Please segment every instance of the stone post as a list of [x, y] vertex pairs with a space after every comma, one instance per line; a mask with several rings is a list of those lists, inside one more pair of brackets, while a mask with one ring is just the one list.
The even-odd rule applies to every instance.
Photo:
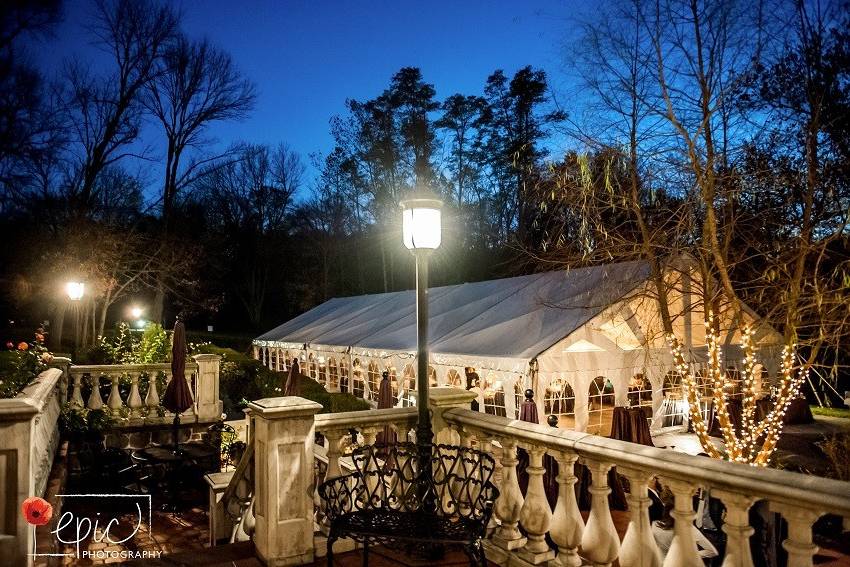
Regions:
[[313, 531], [313, 471], [314, 415], [322, 409], [320, 404], [298, 397], [281, 397], [257, 400], [249, 404], [255, 453], [255, 509], [256, 523], [254, 537], [257, 555], [267, 565], [272, 567], [311, 564], [314, 560]]
[[448, 428], [443, 415], [447, 410], [459, 408], [470, 409], [471, 403], [478, 396], [475, 392], [455, 387], [433, 387], [429, 389], [429, 404], [431, 411], [432, 428], [435, 435], [434, 443], [459, 444], [460, 438], [455, 439], [455, 434]]
[[213, 354], [199, 354], [192, 357], [198, 365], [198, 372], [196, 388], [198, 418], [199, 422], [217, 421], [221, 416], [223, 409], [223, 405], [220, 399], [219, 390], [221, 356]]

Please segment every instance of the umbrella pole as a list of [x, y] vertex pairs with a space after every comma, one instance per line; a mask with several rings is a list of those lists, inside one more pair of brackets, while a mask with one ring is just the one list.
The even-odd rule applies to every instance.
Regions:
[[178, 430], [180, 421], [180, 417], [179, 413], [175, 415], [173, 422], [173, 453], [179, 453], [178, 434]]

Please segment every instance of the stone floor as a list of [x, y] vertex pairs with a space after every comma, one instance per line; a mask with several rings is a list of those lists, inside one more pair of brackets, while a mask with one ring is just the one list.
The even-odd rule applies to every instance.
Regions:
[[[194, 552], [187, 552], [165, 556], [159, 560], [142, 560], [123, 563], [122, 567], [261, 567], [262, 563], [254, 556], [253, 547], [249, 542], [217, 547], [215, 553], [209, 552], [201, 554]], [[445, 558], [437, 563], [417, 561], [395, 554], [391, 551], [381, 548], [375, 548], [370, 554], [369, 566], [374, 567], [423, 567], [427, 565], [433, 567], [465, 567], [470, 564], [464, 553], [456, 552], [447, 554]], [[362, 563], [362, 556], [359, 550], [335, 555], [333, 567], [360, 567]], [[324, 557], [314, 561], [314, 567], [324, 567], [328, 564]], [[490, 567], [496, 567], [492, 562]]]

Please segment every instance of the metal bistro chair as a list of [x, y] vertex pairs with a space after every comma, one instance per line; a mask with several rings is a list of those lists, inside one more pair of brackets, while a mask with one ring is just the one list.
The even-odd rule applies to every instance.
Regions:
[[327, 546], [328, 567], [333, 565], [333, 543], [340, 538], [350, 538], [363, 544], [363, 567], [368, 566], [369, 546], [375, 544], [403, 548], [406, 553], [433, 557], [445, 548], [460, 548], [468, 555], [471, 565], [487, 565], [481, 542], [490, 519], [498, 491], [490, 480], [495, 466], [493, 458], [480, 451], [465, 447], [437, 445], [432, 449], [432, 477], [419, 480], [417, 469], [417, 446], [412, 443], [400, 443], [387, 447], [364, 446], [353, 451], [354, 473], [329, 480], [320, 485], [319, 493], [326, 506], [326, 514], [330, 524]]

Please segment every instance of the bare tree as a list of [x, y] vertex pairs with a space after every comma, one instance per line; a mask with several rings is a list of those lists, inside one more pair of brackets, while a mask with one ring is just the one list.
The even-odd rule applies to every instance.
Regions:
[[105, 76], [95, 76], [85, 67], [79, 64], [70, 64], [67, 75], [70, 93], [67, 100], [68, 120], [73, 126], [73, 142], [80, 148], [69, 188], [73, 199], [79, 207], [87, 207], [91, 202], [97, 178], [104, 168], [132, 152], [131, 144], [137, 140], [143, 109], [140, 98], [144, 88], [158, 72], [157, 63], [177, 31], [178, 19], [172, 9], [149, 0], [98, 0], [96, 4], [96, 21], [91, 30], [97, 40], [97, 44], [111, 60], [111, 72]]
[[148, 82], [145, 103], [147, 107], [161, 124], [167, 141], [166, 164], [162, 197], [162, 217], [166, 228], [170, 222], [176, 197], [181, 189], [189, 185], [206, 164], [223, 156], [217, 156], [196, 159], [181, 169], [188, 149], [199, 149], [210, 142], [203, 134], [211, 122], [244, 118], [253, 107], [255, 96], [253, 85], [241, 76], [228, 54], [210, 45], [208, 41], [191, 41], [181, 34], [165, 51], [156, 71]]

